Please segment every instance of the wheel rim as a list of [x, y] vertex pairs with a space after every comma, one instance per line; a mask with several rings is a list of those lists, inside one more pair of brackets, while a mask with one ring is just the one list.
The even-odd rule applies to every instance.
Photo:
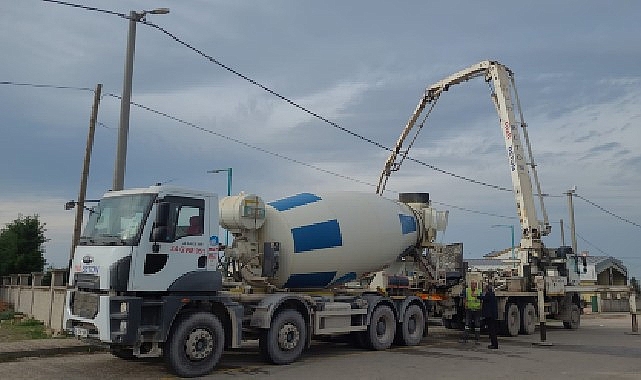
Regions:
[[291, 350], [295, 348], [298, 344], [300, 340], [300, 333], [298, 328], [293, 324], [289, 323], [282, 326], [278, 333], [278, 344], [281, 349], [286, 350]]
[[194, 329], [189, 335], [185, 343], [185, 353], [190, 360], [197, 361], [205, 358], [212, 354], [214, 345], [214, 339], [211, 333], [205, 329]]
[[417, 324], [416, 315], [412, 315], [409, 319], [407, 325], [407, 330], [410, 334], [414, 334], [415, 333], [417, 328]]
[[520, 326], [520, 314], [518, 308], [514, 303], [508, 308], [508, 316], [507, 320], [508, 328], [508, 332], [513, 336], [517, 336]]
[[385, 340], [389, 339], [389, 335], [391, 335], [391, 329], [387, 327], [392, 322], [387, 319], [389, 319], [387, 315], [381, 315], [377, 321], [376, 326], [376, 330], [377, 338], [381, 340]]

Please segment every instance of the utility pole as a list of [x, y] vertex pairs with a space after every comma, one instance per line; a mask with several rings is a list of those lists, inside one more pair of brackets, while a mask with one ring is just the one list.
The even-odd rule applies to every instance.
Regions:
[[574, 207], [573, 206], [573, 195], [576, 191], [576, 186], [572, 189], [568, 190], [566, 194], [568, 197], [568, 203], [570, 222], [570, 229], [572, 244], [572, 248], [575, 255], [578, 254], [577, 249], [577, 245], [575, 229]]
[[121, 106], [117, 150], [115, 164], [112, 190], [122, 190], [124, 187], [124, 180], [126, 165], [127, 144], [129, 125], [133, 70], [135, 48], [136, 26], [137, 22], [144, 20], [146, 14], [165, 14], [169, 13], [169, 8], [159, 8], [149, 11], [140, 11], [142, 12], [131, 11], [129, 18], [129, 25], [123, 84], [123, 90], [121, 100]]
[[72, 242], [69, 259], [69, 269], [71, 269], [74, 251], [79, 241], [83, 219], [84, 206], [86, 194], [86, 190], [89, 171], [96, 124], [97, 120], [98, 110], [101, 96], [102, 84], [97, 84], [94, 94], [94, 99], [89, 126], [89, 131], [86, 144], [86, 148], [83, 166], [77, 203], [76, 204], [76, 214]]
[[560, 224], [561, 242], [561, 246], [565, 246], [565, 241], [564, 228], [563, 219], [560, 219]]

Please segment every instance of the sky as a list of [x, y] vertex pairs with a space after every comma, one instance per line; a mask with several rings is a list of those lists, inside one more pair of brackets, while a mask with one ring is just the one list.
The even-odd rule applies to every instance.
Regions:
[[[549, 248], [561, 245], [560, 220], [565, 225], [565, 245], [570, 245], [568, 199], [565, 193], [576, 186], [574, 205], [578, 250], [622, 259], [631, 276], [641, 276], [641, 3], [632, 1], [485, 1], [262, 1], [85, 1], [79, 4], [125, 14], [160, 7], [171, 8], [167, 15], [148, 15], [147, 20], [165, 29], [185, 44], [148, 25], [137, 24], [132, 101], [173, 118], [132, 105], [125, 182], [127, 188], [164, 183], [227, 194], [226, 174], [207, 174], [212, 169], [233, 168], [232, 192], [255, 193], [267, 201], [297, 193], [341, 190], [373, 192], [389, 152], [353, 134], [392, 148], [426, 87], [463, 68], [487, 59], [499, 61], [512, 69], [528, 131], [553, 232], [543, 240]], [[127, 36], [128, 21], [116, 15], [37, 0], [0, 1], [0, 83], [0, 105], [0, 226], [10, 223], [20, 215], [38, 215], [46, 225], [46, 261], [55, 268], [67, 265], [75, 212], [64, 210], [64, 203], [78, 197], [94, 89], [99, 82], [103, 85], [86, 198], [97, 199], [112, 187]], [[438, 101], [409, 156], [456, 175], [507, 188], [512, 188], [504, 143], [488, 86], [481, 78], [451, 88]], [[436, 209], [449, 210], [449, 226], [438, 242], [463, 242], [465, 258], [475, 258], [511, 246], [510, 224], [520, 234], [513, 193], [455, 178], [408, 160], [388, 179], [386, 197], [395, 198], [398, 192], [429, 192]], [[189, 46], [332, 123], [323, 121], [193, 51]]]

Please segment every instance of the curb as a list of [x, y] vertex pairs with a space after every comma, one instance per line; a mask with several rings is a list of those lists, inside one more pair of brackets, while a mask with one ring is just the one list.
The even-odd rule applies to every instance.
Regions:
[[10, 351], [0, 352], [0, 363], [5, 362], [15, 361], [19, 359], [31, 357], [43, 357], [60, 356], [72, 354], [77, 354], [81, 353], [90, 354], [102, 352], [109, 352], [109, 349], [105, 347], [94, 345], [76, 345], [72, 346], [43, 348], [35, 348], [17, 351]]

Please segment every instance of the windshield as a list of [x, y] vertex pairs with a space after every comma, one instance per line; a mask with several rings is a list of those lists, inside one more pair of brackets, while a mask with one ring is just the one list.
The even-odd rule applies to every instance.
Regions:
[[98, 205], [91, 212], [84, 232], [81, 237], [79, 244], [84, 245], [138, 245], [144, 225], [156, 194], [134, 194], [115, 197], [109, 197], [102, 199]]

